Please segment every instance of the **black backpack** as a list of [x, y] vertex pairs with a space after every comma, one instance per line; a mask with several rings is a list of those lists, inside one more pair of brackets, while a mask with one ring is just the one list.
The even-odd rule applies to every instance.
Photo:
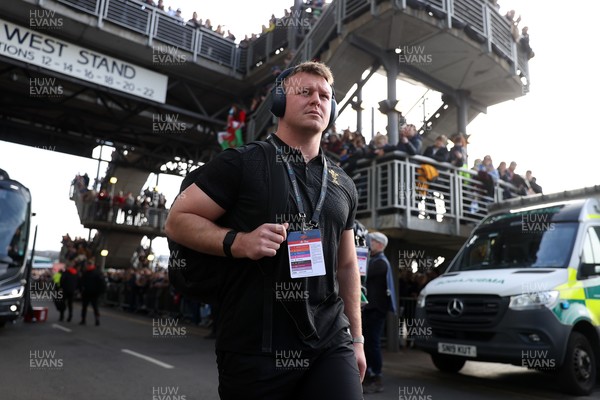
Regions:
[[[217, 299], [220, 285], [223, 278], [223, 266], [231, 261], [224, 257], [205, 254], [188, 248], [167, 238], [170, 252], [168, 267], [169, 280], [175, 291], [188, 299], [210, 304], [214, 304]], [[275, 213], [284, 211], [287, 201], [287, 192], [280, 189], [288, 186], [285, 177], [285, 171], [282, 165], [276, 162], [276, 147], [267, 142], [256, 141], [247, 145], [259, 145], [263, 151], [267, 165], [269, 188], [269, 202], [264, 212], [260, 213], [251, 221], [246, 221], [248, 225], [243, 225], [244, 222], [237, 219], [229, 221], [226, 217], [219, 221], [223, 226], [243, 232], [251, 231], [251, 225], [258, 225], [268, 222], [275, 222]], [[180, 193], [196, 181], [201, 172], [202, 166], [187, 175], [182, 182], [180, 189]], [[272, 279], [269, 277], [265, 276], [265, 279]], [[279, 190], [272, 190], [277, 187]]]

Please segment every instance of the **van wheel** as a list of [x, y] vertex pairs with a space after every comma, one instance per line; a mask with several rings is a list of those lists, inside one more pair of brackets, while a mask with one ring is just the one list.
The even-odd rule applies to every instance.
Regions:
[[434, 364], [440, 371], [445, 372], [451, 373], [455, 373], [461, 370], [467, 361], [463, 358], [452, 356], [436, 354], [432, 354], [431, 357]]
[[597, 369], [595, 357], [591, 346], [585, 336], [578, 332], [572, 332], [569, 338], [565, 359], [558, 372], [563, 388], [566, 392], [576, 395], [587, 395], [591, 393], [595, 385]]

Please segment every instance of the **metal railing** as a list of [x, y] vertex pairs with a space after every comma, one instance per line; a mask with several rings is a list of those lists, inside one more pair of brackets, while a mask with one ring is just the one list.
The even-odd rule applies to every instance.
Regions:
[[[278, 50], [289, 46], [290, 39], [303, 31], [294, 24], [280, 25], [249, 43], [248, 49], [241, 48], [232, 41], [205, 28], [195, 28], [185, 24], [155, 7], [150, 6], [138, 0], [55, 0], [69, 7], [98, 17], [98, 25], [102, 27], [103, 21], [108, 21], [124, 28], [148, 36], [149, 44], [155, 39], [192, 52], [195, 60], [199, 57], [216, 61], [237, 71], [246, 72], [256, 68], [263, 61], [267, 60]], [[438, 15], [445, 15], [448, 20], [458, 20], [479, 34], [495, 47], [506, 58], [513, 61], [520, 71], [527, 71], [526, 60], [517, 57], [512, 37], [510, 24], [496, 10], [489, 6], [487, 0], [432, 0], [419, 2]], [[344, 22], [374, 8], [371, 0], [334, 0], [309, 32], [310, 45], [303, 48], [302, 59], [309, 59], [315, 56], [330, 37], [332, 27], [340, 28]], [[42, 7], [49, 7], [50, 2], [43, 2]], [[386, 1], [379, 1], [373, 4], [381, 4]], [[398, 0], [387, 0], [396, 4]], [[311, 34], [314, 29], [317, 33]]]
[[[451, 220], [459, 223], [478, 222], [488, 214], [488, 205], [512, 196], [518, 196], [516, 187], [509, 183], [500, 180], [484, 182], [476, 171], [456, 167], [448, 163], [439, 163], [429, 158], [421, 156], [408, 156], [404, 153], [396, 151], [371, 160], [367, 159], [357, 161], [356, 168], [349, 172], [357, 188], [358, 196], [357, 217], [362, 218], [374, 218], [379, 215], [393, 213], [404, 213], [407, 217], [436, 220], [439, 222]], [[438, 174], [436, 179], [430, 181], [425, 178], [424, 165], [434, 166]]]
[[[528, 75], [527, 60], [520, 55], [512, 37], [510, 25], [504, 16], [500, 15], [495, 9], [489, 6], [487, 0], [433, 0], [418, 2], [431, 11], [434, 16], [446, 19], [451, 26], [453, 21], [457, 21], [463, 29], [474, 31], [481, 41], [488, 43], [488, 49], [511, 61], [513, 65], [513, 72], [521, 71], [524, 75]], [[293, 65], [299, 61], [311, 59], [317, 56], [323, 47], [328, 42], [335, 26], [339, 34], [344, 23], [366, 12], [374, 12], [371, 2], [366, 0], [334, 0], [307, 36], [290, 64]], [[271, 121], [270, 108], [270, 94], [267, 99], [256, 111], [248, 126], [248, 140], [252, 140], [260, 135]], [[403, 10], [402, 6], [398, 6], [399, 10]], [[385, 1], [378, 1], [379, 5]]]
[[[250, 42], [247, 49], [240, 47], [233, 41], [203, 27], [197, 28], [187, 24], [171, 16], [159, 9], [137, 0], [56, 0], [56, 1], [79, 11], [98, 16], [98, 26], [102, 27], [106, 21], [148, 37], [148, 44], [152, 45], [154, 39], [192, 53], [192, 58], [195, 62], [199, 58], [215, 61], [238, 72], [244, 73], [256, 67], [257, 60], [265, 60], [277, 50], [288, 46], [288, 28], [297, 31], [295, 27], [279, 27], [273, 31], [261, 36], [256, 40]], [[247, 57], [250, 47], [253, 58]], [[50, 2], [45, 2], [41, 6], [49, 7]]]
[[153, 207], [146, 207], [136, 204], [130, 206], [113, 204], [108, 200], [101, 201], [94, 197], [95, 192], [78, 190], [75, 186], [71, 186], [70, 193], [71, 191], [70, 199], [74, 201], [77, 209], [80, 220], [83, 225], [96, 226], [103, 226], [107, 228], [127, 227], [129, 229], [151, 230], [160, 236], [164, 235], [164, 229], [169, 210], [168, 209]]

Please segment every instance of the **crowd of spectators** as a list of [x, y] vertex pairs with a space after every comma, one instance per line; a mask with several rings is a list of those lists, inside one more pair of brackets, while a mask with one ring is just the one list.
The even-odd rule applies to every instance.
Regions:
[[108, 189], [110, 184], [101, 184], [98, 191], [89, 187], [89, 178], [86, 174], [82, 176], [78, 174], [72, 181], [71, 198], [83, 205], [82, 218], [136, 226], [148, 225], [158, 227], [162, 226], [165, 217], [167, 200], [164, 194], [155, 189], [146, 188], [139, 194], [134, 196], [130, 191], [126, 194], [122, 191], [115, 192]]
[[209, 19], [204, 20], [198, 17], [198, 13], [194, 11], [191, 18], [186, 22], [184, 17], [183, 17], [181, 8], [174, 9], [170, 6], [166, 7], [164, 4], [164, 0], [159, 0], [156, 2], [153, 0], [143, 0], [145, 9], [151, 9], [145, 6], [152, 7], [163, 12], [177, 21], [182, 26], [188, 25], [194, 28], [204, 28], [214, 32], [229, 40], [235, 41], [236, 39], [232, 32], [224, 29], [224, 25], [219, 24], [215, 27]]
[[[250, 42], [257, 39], [261, 35], [272, 31], [279, 26], [286, 27], [296, 25], [302, 25], [301, 27], [309, 28], [320, 16], [327, 5], [324, 0], [307, 0], [303, 2], [301, 10], [296, 12], [291, 9], [284, 9], [283, 17], [276, 18], [273, 13], [267, 24], [263, 24], [260, 33], [252, 33], [250, 36], [246, 35], [239, 43], [240, 47], [247, 47]], [[237, 41], [235, 36], [229, 29], [225, 30], [225, 25], [219, 24], [215, 26], [209, 18], [203, 19], [199, 17], [198, 13], [194, 11], [191, 18], [186, 22], [182, 14], [181, 8], [174, 9], [170, 6], [165, 6], [164, 0], [143, 0], [144, 8], [148, 9], [152, 7], [161, 11], [177, 20], [179, 24], [190, 26], [194, 28], [202, 28], [210, 30], [232, 41]]]
[[518, 43], [522, 51], [526, 53], [528, 59], [534, 58], [535, 54], [531, 47], [529, 42], [529, 38], [528, 27], [526, 26], [522, 28], [520, 34], [518, 26], [521, 20], [521, 16], [518, 16], [515, 20], [516, 10], [509, 10], [505, 15], [505, 17], [511, 26], [511, 33], [515, 42]]
[[[189, 323], [200, 326], [210, 327], [213, 323], [210, 306], [186, 298], [176, 291], [169, 283], [168, 271], [164, 268], [158, 267], [154, 270], [148, 265], [140, 262], [137, 267], [133, 267], [126, 269], [107, 269], [107, 289], [104, 301], [106, 305], [115, 307], [127, 312], [155, 317], [164, 317], [177, 318]], [[144, 252], [140, 251], [140, 255]]]
[[[121, 308], [125, 311], [153, 316], [162, 316], [167, 315], [178, 318], [183, 318], [194, 324], [207, 326], [211, 324], [210, 307], [185, 299], [172, 288], [169, 284], [167, 269], [160, 266], [148, 256], [153, 253], [151, 248], [140, 245], [132, 255], [130, 267], [125, 269], [108, 268], [105, 272], [106, 286], [106, 292], [102, 299], [104, 304]], [[71, 239], [70, 235], [66, 234], [62, 237], [59, 261], [65, 265], [64, 270], [74, 270], [80, 278], [85, 269], [95, 262], [94, 254], [96, 250], [97, 236], [91, 241], [78, 237]], [[37, 279], [48, 282], [52, 280], [52, 272], [48, 270], [39, 274]]]
[[328, 5], [324, 0], [305, 0], [301, 6], [301, 10], [284, 9], [284, 13], [282, 17], [278, 18], [273, 13], [271, 16], [267, 24], [262, 24], [261, 35], [272, 31], [279, 26], [285, 27], [294, 26], [301, 28], [310, 28], [318, 19], [322, 14]]
[[62, 237], [61, 244], [61, 250], [59, 256], [59, 261], [66, 264], [71, 261], [74, 261], [75, 265], [79, 267], [84, 266], [88, 259], [93, 258], [95, 244], [98, 240], [96, 239], [89, 241], [81, 237], [71, 238], [68, 233]]
[[[415, 125], [406, 124], [400, 127], [399, 142], [394, 144], [388, 142], [388, 136], [378, 132], [368, 144], [361, 133], [346, 129], [339, 135], [335, 130], [335, 126], [328, 134], [324, 135], [322, 146], [345, 170], [351, 177], [359, 160], [375, 158], [394, 151], [399, 151], [403, 154], [409, 156], [421, 155], [430, 158], [438, 163], [448, 163], [459, 168], [468, 169], [467, 158], [467, 151], [468, 141], [466, 136], [461, 134], [452, 135], [450, 146], [446, 135], [439, 135], [431, 146], [422, 149], [422, 137], [418, 133]], [[478, 181], [480, 188], [490, 199], [494, 199], [494, 190], [500, 180], [512, 184], [513, 190], [508, 186], [504, 191], [504, 198], [512, 197], [514, 193], [525, 196], [542, 192], [542, 188], [529, 170], [524, 177], [515, 172], [517, 163], [513, 161], [507, 169], [505, 162], [501, 162], [497, 168], [494, 167], [491, 156], [487, 155], [482, 159], [474, 160], [473, 173], [464, 176], [472, 176], [474, 180]], [[437, 168], [443, 168], [443, 164], [436, 164]]]

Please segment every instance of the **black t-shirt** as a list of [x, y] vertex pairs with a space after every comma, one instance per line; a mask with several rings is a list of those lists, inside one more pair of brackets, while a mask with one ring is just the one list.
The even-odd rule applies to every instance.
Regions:
[[[328, 188], [319, 221], [326, 271], [324, 276], [297, 279], [290, 278], [287, 243], [283, 242], [275, 257], [262, 259], [257, 262], [246, 259], [231, 262], [223, 258], [224, 278], [219, 294], [219, 318], [217, 326], [217, 350], [259, 354], [262, 345], [263, 319], [264, 274], [272, 274], [273, 318], [273, 350], [322, 348], [343, 328], [350, 324], [343, 313], [343, 301], [339, 296], [336, 276], [339, 243], [344, 230], [352, 229], [357, 205], [357, 195], [354, 183], [337, 165], [327, 158]], [[249, 216], [264, 212], [268, 204], [268, 168], [263, 151], [256, 145], [250, 145], [234, 150], [226, 150], [204, 167], [195, 184], [226, 211], [227, 220], [239, 221], [243, 225]], [[276, 163], [285, 170], [284, 160], [290, 161], [296, 176], [306, 215], [311, 218], [320, 194], [323, 169], [323, 152], [306, 164], [300, 152], [287, 146], [279, 138], [273, 136], [279, 147]], [[262, 222], [278, 223], [289, 222], [292, 231], [299, 227], [298, 210], [286, 171], [286, 186], [271, 189], [288, 198], [285, 209], [274, 210], [275, 220]], [[251, 232], [257, 226], [248, 226], [247, 230]]]

